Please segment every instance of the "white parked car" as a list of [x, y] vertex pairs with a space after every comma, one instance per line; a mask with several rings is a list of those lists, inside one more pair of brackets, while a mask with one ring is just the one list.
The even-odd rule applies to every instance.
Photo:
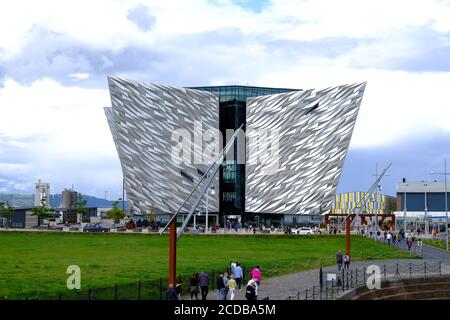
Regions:
[[312, 228], [304, 227], [300, 227], [302, 228], [294, 229], [292, 231], [293, 234], [302, 235], [312, 235], [314, 234], [314, 230]]

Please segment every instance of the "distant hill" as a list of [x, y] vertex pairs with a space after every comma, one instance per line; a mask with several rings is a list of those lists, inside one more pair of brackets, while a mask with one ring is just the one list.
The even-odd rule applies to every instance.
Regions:
[[[34, 194], [4, 194], [0, 193], [0, 202], [8, 203], [15, 206], [34, 206]], [[87, 202], [87, 207], [109, 208], [112, 207], [113, 201], [103, 199], [92, 196], [87, 195], [83, 195], [83, 197]], [[61, 203], [61, 194], [55, 194], [51, 196], [50, 201], [54, 207], [59, 207]], [[128, 208], [128, 204], [125, 200], [125, 210], [129, 209]], [[120, 209], [122, 207], [122, 203], [120, 201], [119, 205]]]

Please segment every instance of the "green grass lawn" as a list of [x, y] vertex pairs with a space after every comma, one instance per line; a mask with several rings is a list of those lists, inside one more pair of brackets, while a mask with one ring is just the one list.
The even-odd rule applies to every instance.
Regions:
[[446, 250], [446, 243], [445, 239], [426, 239], [422, 241], [424, 242], [423, 243], [428, 245], [433, 246], [440, 249]]
[[[47, 297], [54, 296], [61, 292], [67, 292], [66, 283], [67, 278], [66, 269], [68, 265], [78, 265], [81, 269], [81, 279], [82, 289], [100, 287], [104, 287], [135, 282], [141, 280], [167, 278], [168, 252], [168, 237], [156, 235], [126, 234], [49, 233], [25, 232], [0, 232], [0, 299], [9, 298], [23, 299], [27, 297]], [[323, 265], [334, 264], [334, 255], [338, 249], [345, 250], [345, 236], [213, 236], [185, 235], [179, 240], [177, 252], [177, 274], [187, 274], [201, 270], [225, 270], [231, 260], [238, 261], [247, 266], [261, 265], [265, 277], [320, 267], [321, 258]], [[352, 256], [354, 260], [370, 259], [410, 258], [409, 254], [362, 237], [352, 236]]]

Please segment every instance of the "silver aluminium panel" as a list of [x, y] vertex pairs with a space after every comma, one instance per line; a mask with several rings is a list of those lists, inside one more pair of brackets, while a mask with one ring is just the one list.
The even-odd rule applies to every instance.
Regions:
[[[365, 83], [361, 83], [327, 88], [323, 90], [306, 90], [251, 98], [247, 99], [247, 127], [246, 205], [246, 212], [292, 214], [309, 214], [322, 212], [330, 209], [332, 204], [365, 88]], [[267, 140], [262, 137], [272, 137]]]
[[[171, 213], [175, 212], [192, 189], [195, 184], [184, 176], [192, 177], [196, 183], [200, 177], [198, 170], [205, 171], [211, 162], [195, 163], [194, 157], [202, 151], [197, 147], [192, 147], [192, 160], [181, 163], [174, 161], [172, 154], [177, 141], [173, 140], [172, 134], [176, 131], [184, 129], [194, 142], [194, 121], [201, 121], [203, 131], [219, 128], [218, 110], [219, 104], [218, 96], [208, 92], [139, 82], [108, 77], [112, 108], [104, 108], [120, 160], [125, 181], [125, 187], [130, 208], [134, 214], [146, 214], [150, 208], [156, 213]], [[219, 192], [209, 196], [209, 211], [218, 211], [218, 198]], [[218, 142], [203, 142], [202, 145], [205, 149]], [[203, 211], [206, 205], [204, 196], [199, 208]], [[218, 191], [218, 176], [213, 183]], [[188, 205], [181, 212], [188, 211]], [[180, 173], [182, 169], [185, 176]]]

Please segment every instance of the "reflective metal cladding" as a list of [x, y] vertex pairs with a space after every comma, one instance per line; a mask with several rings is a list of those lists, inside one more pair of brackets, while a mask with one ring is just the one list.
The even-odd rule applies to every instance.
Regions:
[[[105, 108], [105, 113], [108, 120], [122, 167], [125, 185], [130, 208], [135, 214], [147, 214], [149, 209], [153, 209], [155, 213], [172, 213], [176, 211], [185, 198], [192, 190], [194, 181], [206, 170], [207, 165], [187, 162], [179, 164], [173, 161], [172, 156], [173, 147], [175, 143], [171, 138], [174, 131], [181, 129], [191, 136], [194, 137], [194, 121], [201, 121], [203, 130], [218, 128], [218, 97], [208, 92], [144, 83], [116, 78], [108, 78], [112, 108]], [[209, 209], [218, 211], [218, 193], [209, 197]], [[193, 158], [201, 151], [194, 147]], [[205, 207], [205, 198], [199, 207]], [[218, 189], [218, 177], [214, 184]]]
[[[246, 99], [246, 153], [245, 176], [245, 212], [257, 213], [306, 214], [329, 210], [331, 207], [365, 88], [365, 83], [333, 87], [322, 90], [305, 90], [263, 95]], [[112, 107], [105, 110], [121, 164], [130, 208], [135, 213], [145, 214], [150, 208], [159, 213], [175, 212], [193, 188], [194, 183], [212, 162], [194, 163], [186, 161], [180, 164], [173, 161], [173, 149], [175, 144], [172, 133], [177, 130], [184, 130], [187, 135], [195, 138], [198, 134], [193, 123], [201, 123], [203, 131], [219, 129], [219, 95], [211, 92], [131, 81], [113, 77], [108, 78]], [[209, 211], [218, 211], [220, 191], [209, 197]], [[201, 140], [202, 148], [218, 150], [219, 141]], [[202, 153], [197, 146], [193, 146], [193, 158]], [[219, 177], [215, 178], [214, 187], [219, 191]], [[202, 209], [206, 205], [203, 198]]]
[[[249, 98], [247, 102], [247, 150], [252, 149], [247, 154], [246, 177], [246, 212], [297, 214], [317, 213], [330, 209], [339, 179], [365, 88], [365, 83], [327, 88], [323, 90], [309, 90]], [[260, 137], [263, 130], [269, 130], [267, 135], [269, 139]], [[257, 141], [257, 148], [253, 147]]]

